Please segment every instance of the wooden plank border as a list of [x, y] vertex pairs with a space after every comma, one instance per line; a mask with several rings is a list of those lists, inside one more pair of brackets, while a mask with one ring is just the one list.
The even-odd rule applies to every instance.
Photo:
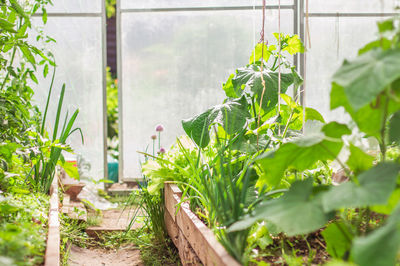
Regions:
[[56, 174], [53, 179], [50, 190], [50, 203], [48, 223], [48, 234], [44, 262], [44, 266], [60, 266], [60, 233], [59, 210], [58, 185], [58, 174]]
[[167, 230], [173, 242], [179, 250], [179, 254], [183, 265], [198, 265], [201, 260], [202, 265], [231, 266], [237, 266], [241, 265], [233, 258], [217, 240], [211, 230], [191, 211], [187, 202], [182, 204], [178, 211], [176, 206], [181, 200], [182, 193], [176, 185], [171, 183], [165, 183], [165, 221]]

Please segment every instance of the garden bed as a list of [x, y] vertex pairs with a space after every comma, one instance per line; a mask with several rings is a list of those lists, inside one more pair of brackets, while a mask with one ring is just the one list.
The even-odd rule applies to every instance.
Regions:
[[58, 185], [58, 175], [56, 175], [53, 180], [50, 190], [50, 202], [48, 224], [48, 233], [44, 263], [45, 266], [56, 266], [60, 265], [60, 233], [59, 210]]
[[212, 232], [190, 209], [188, 203], [183, 203], [177, 212], [177, 205], [181, 200], [182, 193], [176, 184], [165, 183], [165, 220], [167, 231], [173, 242], [178, 249], [180, 258], [183, 265], [197, 265], [201, 263], [205, 265], [227, 265], [231, 266], [240, 265], [234, 258], [230, 256], [223, 246], [219, 243]]

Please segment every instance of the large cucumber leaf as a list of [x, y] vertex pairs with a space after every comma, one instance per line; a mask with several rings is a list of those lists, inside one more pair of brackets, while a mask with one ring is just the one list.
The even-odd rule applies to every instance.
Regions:
[[[237, 69], [235, 74], [230, 76], [229, 80], [224, 84], [223, 88], [227, 96], [233, 98], [239, 98], [245, 93], [256, 99], [257, 103], [260, 101], [263, 89], [260, 67], [254, 63], [243, 68]], [[270, 71], [266, 69], [262, 72], [266, 87], [263, 98], [262, 107], [265, 113], [267, 113], [273, 109], [278, 102], [279, 89], [278, 88], [278, 80], [279, 73]], [[281, 73], [281, 93], [285, 93], [290, 85], [294, 83], [295, 79], [293, 73]]]
[[389, 127], [389, 138], [390, 142], [396, 142], [400, 144], [400, 111], [399, 111], [395, 113], [390, 120]]
[[[384, 116], [384, 112], [383, 103], [387, 100], [386, 96], [381, 95], [380, 101], [373, 106], [372, 104], [368, 104], [357, 110], [352, 107], [345, 93], [345, 89], [341, 86], [333, 82], [331, 92], [331, 98], [330, 107], [332, 110], [343, 106], [346, 111], [350, 115], [357, 125], [360, 130], [368, 135], [380, 139], [381, 130], [382, 126], [382, 121]], [[394, 101], [390, 100], [388, 108], [388, 114], [392, 114], [400, 108], [399, 104]]]
[[313, 180], [312, 178], [302, 181], [297, 181], [293, 183], [289, 191], [282, 196], [282, 197], [261, 203], [254, 211], [252, 216], [247, 216], [242, 220], [233, 224], [229, 229], [229, 231], [234, 231], [246, 229], [253, 225], [256, 221], [263, 220], [270, 221], [290, 236], [309, 233], [318, 229], [324, 226], [331, 216], [331, 215], [324, 212], [322, 206], [318, 191], [318, 189], [313, 189]]
[[322, 234], [326, 243], [326, 251], [334, 258], [343, 259], [346, 254], [351, 248], [353, 236], [347, 227], [345, 223], [341, 222], [335, 222], [328, 225], [324, 230]]
[[353, 182], [344, 183], [336, 187], [331, 188], [330, 191], [326, 192], [323, 197], [323, 205], [325, 211], [331, 211], [343, 208], [352, 208], [365, 207], [373, 205], [386, 204], [391, 194], [395, 188], [400, 169], [400, 165], [395, 163], [385, 162], [386, 163], [381, 163], [358, 176], [359, 185]]
[[359, 148], [355, 146], [352, 144], [350, 144], [350, 155], [346, 163], [352, 171], [356, 174], [360, 173], [369, 169], [373, 166], [374, 157], [368, 154], [367, 154]]
[[199, 147], [203, 148], [207, 146], [210, 140], [209, 126], [214, 123], [220, 123], [227, 134], [232, 134], [243, 129], [248, 118], [250, 118], [250, 114], [248, 110], [248, 105], [245, 97], [244, 96], [238, 99], [229, 100], [223, 104], [212, 107], [203, 113], [189, 119], [182, 121], [182, 126], [186, 133]]
[[268, 152], [258, 158], [257, 162], [263, 171], [263, 173], [260, 177], [258, 184], [259, 185], [267, 184], [271, 186], [275, 186], [279, 184], [285, 172], [288, 168], [295, 169], [299, 171], [303, 171], [310, 168], [318, 161], [334, 160], [344, 145], [341, 139], [342, 135], [351, 134], [351, 131], [344, 125], [336, 122], [332, 122], [327, 124], [311, 133], [309, 133], [304, 137], [298, 139], [292, 142], [286, 143], [280, 146], [277, 150]]
[[400, 77], [400, 49], [393, 49], [385, 51], [381, 49], [373, 49], [359, 56], [355, 59], [342, 65], [333, 77], [333, 81], [343, 87], [349, 103], [354, 110], [357, 111], [373, 101], [387, 86]]
[[368, 266], [383, 265], [387, 266], [396, 265], [396, 259], [400, 246], [400, 205], [398, 205], [396, 209], [390, 217], [385, 225], [366, 236], [356, 238], [353, 243], [352, 256], [356, 263], [361, 266]]

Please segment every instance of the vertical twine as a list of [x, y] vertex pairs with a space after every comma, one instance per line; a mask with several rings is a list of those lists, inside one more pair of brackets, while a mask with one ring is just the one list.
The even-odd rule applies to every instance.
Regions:
[[303, 134], [305, 130], [304, 126], [306, 118], [306, 86], [307, 66], [307, 44], [310, 49], [311, 49], [311, 43], [309, 27], [309, 0], [306, 0], [306, 21], [305, 34], [306, 36], [304, 41], [304, 45], [306, 49], [305, 53], [304, 54], [304, 68], [303, 95]]
[[[261, 116], [261, 108], [265, 91], [266, 91], [266, 84], [263, 75], [264, 65], [263, 61], [265, 37], [265, 8], [266, 2], [267, 1], [263, 0], [262, 17], [262, 29], [260, 35], [261, 35], [261, 39], [260, 42], [262, 43], [261, 64], [261, 70], [260, 68], [261, 76], [261, 80], [263, 88], [263, 89], [260, 100], [259, 107], [258, 117], [257, 124], [257, 128], [261, 127], [260, 126]], [[259, 150], [259, 134], [257, 134], [257, 150]]]
[[[255, 54], [256, 40], [256, 36], [255, 38], [256, 32], [256, 25], [255, 21], [256, 11], [255, 5], [256, 7], [256, 0], [253, 0], [253, 50]], [[254, 65], [256, 61], [255, 59], [255, 55], [253, 58], [253, 63]]]
[[[280, 0], [278, 2], [278, 30], [279, 34], [278, 43], [279, 48], [278, 53], [278, 116], [280, 115], [281, 107], [281, 95], [280, 97], [281, 91], [281, 4]], [[281, 135], [281, 130], [279, 126], [278, 129], [278, 135]]]

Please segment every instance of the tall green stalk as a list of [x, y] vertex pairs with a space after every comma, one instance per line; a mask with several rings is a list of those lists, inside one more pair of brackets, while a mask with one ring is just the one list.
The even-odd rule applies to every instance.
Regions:
[[[50, 189], [51, 184], [54, 178], [56, 166], [62, 155], [62, 150], [67, 149], [66, 142], [69, 136], [75, 131], [79, 131], [82, 139], [82, 144], [84, 141], [82, 132], [80, 128], [72, 129], [80, 110], [76, 110], [69, 119], [67, 111], [64, 121], [63, 126], [59, 135], [58, 136], [62, 108], [65, 92], [65, 84], [63, 84], [58, 102], [57, 111], [53, 130], [52, 143], [50, 147], [42, 147], [40, 157], [37, 163], [33, 166], [34, 172], [33, 183], [36, 184], [36, 189], [46, 194]], [[45, 111], [43, 115], [42, 128], [41, 126], [40, 133], [44, 139], [46, 116], [47, 118], [48, 107], [50, 102], [55, 73], [55, 69], [54, 68], [51, 85], [50, 85], [46, 103]], [[45, 153], [47, 148], [50, 148], [50, 153], [47, 157]]]

